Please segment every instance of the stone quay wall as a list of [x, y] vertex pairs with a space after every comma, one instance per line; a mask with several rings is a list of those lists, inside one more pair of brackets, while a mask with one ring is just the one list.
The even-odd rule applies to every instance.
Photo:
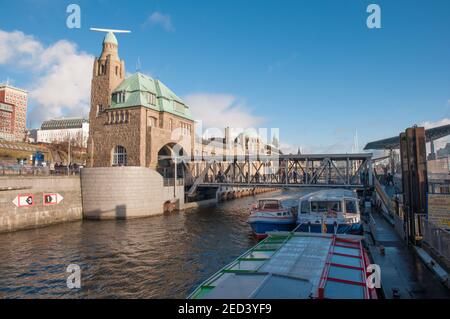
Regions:
[[[163, 179], [161, 175], [152, 169], [144, 167], [126, 167], [84, 168], [81, 173], [81, 183], [83, 203], [83, 217], [89, 219], [121, 219], [143, 217], [161, 214], [164, 213], [165, 207], [173, 207], [173, 209], [184, 209], [184, 186], [177, 186], [175, 191], [173, 186], [168, 186], [164, 187]], [[172, 204], [167, 206], [168, 202]]]
[[[64, 222], [82, 220], [82, 206], [80, 180], [78, 176], [62, 177], [63, 176], [51, 177], [40, 176], [36, 177], [16, 176], [0, 177], [0, 233], [40, 227]], [[44, 193], [53, 198], [45, 202], [44, 198]]]

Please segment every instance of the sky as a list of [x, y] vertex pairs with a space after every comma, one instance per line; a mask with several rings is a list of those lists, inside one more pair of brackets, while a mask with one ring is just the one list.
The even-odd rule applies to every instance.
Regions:
[[[289, 151], [301, 147], [303, 153], [352, 152], [357, 131], [360, 149], [370, 141], [397, 135], [413, 124], [431, 127], [442, 124], [450, 124], [450, 0], [349, 1], [323, 0], [300, 1], [246, 0], [152, 0], [148, 1], [82, 0], [26, 0], [2, 1], [0, 13], [0, 81], [29, 90], [28, 128], [38, 127], [44, 119], [65, 116], [88, 116], [93, 58], [100, 54], [103, 34], [89, 31], [93, 27], [131, 30], [132, 34], [118, 34], [119, 54], [125, 61], [128, 74], [134, 73], [139, 59], [141, 72], [159, 79], [189, 104], [196, 119], [201, 119], [203, 127], [278, 128], [282, 146]], [[69, 29], [65, 23], [69, 15], [65, 10], [73, 2], [81, 7], [81, 29]], [[366, 10], [370, 3], [378, 4], [381, 9], [381, 29], [368, 29], [366, 22], [370, 14]]]

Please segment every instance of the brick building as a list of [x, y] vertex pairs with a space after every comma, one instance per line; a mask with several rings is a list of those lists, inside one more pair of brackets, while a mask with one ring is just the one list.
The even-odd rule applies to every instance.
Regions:
[[136, 73], [125, 79], [125, 62], [118, 57], [118, 43], [114, 34], [110, 32], [104, 37], [102, 54], [94, 61], [91, 91], [90, 127], [88, 143], [89, 165], [93, 167], [124, 166], [137, 166], [163, 169], [170, 166], [170, 160], [158, 160], [158, 156], [186, 155], [192, 153], [194, 142], [194, 124], [189, 107], [174, 93], [160, 81], [140, 73]]
[[16, 88], [6, 84], [0, 84], [0, 139], [11, 141], [24, 141], [26, 134], [26, 125], [27, 103], [27, 92], [21, 89]]

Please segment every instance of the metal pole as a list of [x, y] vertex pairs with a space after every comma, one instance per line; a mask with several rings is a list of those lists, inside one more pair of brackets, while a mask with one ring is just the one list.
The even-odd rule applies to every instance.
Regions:
[[350, 168], [349, 159], [347, 156], [346, 163], [346, 182], [348, 186], [350, 183], [350, 174], [349, 172]]
[[175, 198], [177, 194], [176, 193], [177, 176], [177, 159], [175, 155], [174, 160], [174, 198]]
[[71, 160], [70, 154], [71, 150], [70, 136], [69, 135], [68, 146], [68, 156], [67, 171], [69, 176], [70, 174], [70, 169], [69, 165]]
[[310, 159], [306, 158], [305, 165], [306, 166], [305, 171], [305, 184], [309, 184], [309, 160]]
[[287, 158], [285, 161], [285, 183], [287, 186], [288, 182], [288, 169], [289, 161]]

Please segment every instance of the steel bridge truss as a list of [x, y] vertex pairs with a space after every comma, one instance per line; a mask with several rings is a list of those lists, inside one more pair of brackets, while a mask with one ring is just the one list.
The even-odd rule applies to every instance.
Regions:
[[361, 154], [330, 154], [304, 155], [248, 156], [225, 158], [221, 156], [205, 157], [191, 159], [179, 158], [185, 167], [186, 185], [192, 185], [189, 194], [193, 194], [198, 186], [272, 187], [315, 187], [364, 188], [372, 184], [372, 154], [365, 153]]

